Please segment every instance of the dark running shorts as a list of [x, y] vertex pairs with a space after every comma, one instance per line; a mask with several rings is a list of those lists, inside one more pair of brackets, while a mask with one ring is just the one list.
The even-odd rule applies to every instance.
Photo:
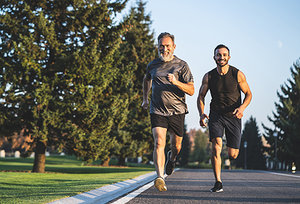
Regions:
[[209, 129], [210, 141], [214, 138], [219, 137], [223, 137], [224, 131], [225, 129], [225, 133], [227, 144], [225, 145], [232, 148], [239, 149], [240, 148], [241, 136], [241, 119], [239, 119], [233, 116], [227, 116], [211, 111], [209, 117], [209, 123], [208, 121]]
[[160, 127], [167, 128], [167, 130], [171, 133], [175, 134], [178, 136], [182, 137], [183, 135], [184, 126], [185, 114], [181, 114], [169, 116], [164, 116], [156, 114], [150, 114], [151, 120], [151, 124], [152, 128], [156, 127]]

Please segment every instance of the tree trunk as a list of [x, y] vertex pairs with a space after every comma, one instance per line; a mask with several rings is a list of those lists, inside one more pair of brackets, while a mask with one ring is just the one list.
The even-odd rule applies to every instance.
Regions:
[[110, 158], [109, 156], [107, 159], [103, 161], [102, 166], [107, 167], [109, 166]]
[[123, 166], [125, 166], [125, 157], [121, 156], [119, 156], [118, 161], [118, 165]]
[[35, 156], [33, 168], [32, 172], [39, 173], [44, 173], [45, 171], [45, 163], [46, 159], [45, 155], [46, 147], [46, 142], [39, 142], [41, 141], [37, 142], [35, 152]]

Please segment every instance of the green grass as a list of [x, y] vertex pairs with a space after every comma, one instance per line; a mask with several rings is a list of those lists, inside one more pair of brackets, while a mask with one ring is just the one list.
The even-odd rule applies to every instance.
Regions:
[[111, 167], [89, 166], [83, 166], [83, 162], [73, 157], [47, 157], [46, 162], [46, 173], [30, 173], [33, 163], [33, 159], [29, 158], [24, 159], [4, 158], [6, 159], [0, 158], [0, 203], [45, 203], [74, 195], [101, 187], [110, 184], [130, 179], [149, 172], [153, 171], [154, 167], [150, 166], [134, 167]]

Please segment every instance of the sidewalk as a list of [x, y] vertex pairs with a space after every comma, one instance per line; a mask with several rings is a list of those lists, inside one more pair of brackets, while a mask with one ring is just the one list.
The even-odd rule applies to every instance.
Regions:
[[78, 204], [80, 203], [89, 204], [102, 203], [100, 204], [106, 203], [134, 190], [137, 188], [142, 186], [152, 181], [156, 178], [156, 173], [154, 170], [153, 172], [128, 180], [114, 184], [106, 186], [80, 194], [79, 194], [75, 196], [62, 199], [49, 203], [50, 204]]

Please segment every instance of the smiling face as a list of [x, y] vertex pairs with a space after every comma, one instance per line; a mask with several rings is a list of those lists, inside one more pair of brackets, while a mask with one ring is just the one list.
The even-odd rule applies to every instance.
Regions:
[[176, 46], [173, 41], [170, 37], [164, 37], [159, 40], [158, 51], [158, 55], [161, 60], [165, 62], [170, 61], [173, 59], [173, 54]]
[[214, 56], [214, 59], [217, 65], [217, 66], [222, 67], [226, 66], [227, 65], [230, 58], [229, 53], [229, 51], [225, 48], [218, 48], [220, 49], [216, 49]]

